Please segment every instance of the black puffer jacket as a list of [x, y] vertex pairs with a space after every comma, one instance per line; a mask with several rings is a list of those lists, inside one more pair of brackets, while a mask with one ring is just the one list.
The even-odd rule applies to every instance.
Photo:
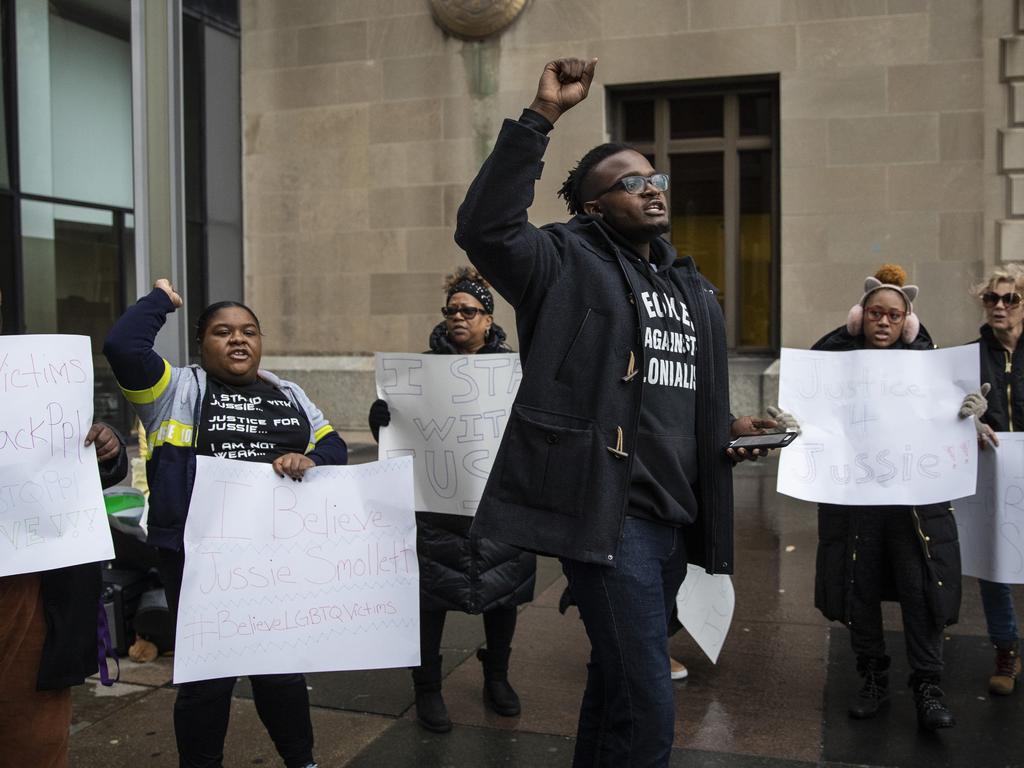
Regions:
[[[815, 582], [815, 605], [827, 619], [849, 623], [849, 599], [861, 579], [875, 581], [877, 574], [861, 574], [857, 559], [858, 526], [861, 508], [841, 505], [818, 504], [818, 543]], [[911, 507], [885, 507], [890, 514], [908, 514], [913, 517], [923, 558], [928, 570], [927, 601], [932, 619], [937, 629], [957, 622], [961, 598], [961, 572], [959, 542], [953, 507], [949, 502]], [[865, 348], [863, 336], [853, 337], [842, 327], [821, 338], [811, 349], [830, 351], [845, 351]], [[898, 340], [892, 349], [931, 349], [935, 347], [923, 326], [918, 336], [910, 345]], [[886, 573], [883, 591], [886, 600], [898, 600], [894, 588]]]
[[[532, 600], [535, 586], [536, 558], [533, 554], [493, 540], [471, 535], [472, 517], [440, 513], [417, 512], [417, 549], [420, 572], [420, 597], [423, 610], [456, 610], [474, 614], [501, 607], [515, 606]], [[430, 334], [430, 354], [460, 354], [446, 334], [446, 325], [443, 321]], [[478, 354], [513, 352], [505, 341], [506, 333], [495, 323], [490, 337]]]
[[1024, 431], [1024, 335], [1019, 341], [1012, 355], [1001, 344], [987, 323], [980, 328], [981, 337], [976, 341], [980, 346], [980, 382], [992, 384], [987, 396], [988, 408], [981, 420], [997, 431]]

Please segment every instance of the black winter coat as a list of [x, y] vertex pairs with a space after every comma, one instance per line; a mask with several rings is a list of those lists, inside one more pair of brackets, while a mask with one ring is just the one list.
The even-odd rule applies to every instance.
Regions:
[[[420, 573], [421, 610], [456, 610], [475, 614], [499, 608], [516, 606], [532, 600], [535, 586], [536, 556], [501, 542], [471, 534], [473, 517], [441, 513], [417, 512], [417, 550]], [[429, 352], [435, 354], [460, 354], [446, 335], [446, 325], [443, 321], [431, 332]], [[505, 342], [506, 333], [495, 324], [490, 338], [477, 354], [513, 352]]]
[[[849, 601], [860, 580], [874, 582], [880, 575], [863, 573], [857, 559], [858, 525], [860, 521], [859, 507], [829, 504], [818, 504], [818, 542], [815, 581], [815, 605], [827, 619], [849, 623]], [[951, 503], [936, 503], [912, 507], [884, 507], [890, 514], [908, 514], [913, 517], [923, 560], [927, 568], [928, 576], [926, 599], [935, 629], [957, 623], [961, 598], [961, 572], [958, 533]], [[853, 337], [842, 327], [828, 334], [813, 345], [812, 350], [845, 351], [865, 348], [863, 335]], [[934, 345], [923, 325], [916, 340], [908, 344], [898, 340], [892, 349], [933, 349]], [[883, 574], [883, 594], [887, 600], [898, 600], [889, 574]]]
[[[474, 264], [515, 310], [524, 376], [474, 522], [474, 533], [527, 549], [586, 562], [615, 566], [628, 499], [646, 369], [634, 267], [596, 219], [585, 215], [537, 229], [527, 219], [547, 142], [545, 120], [529, 110], [520, 121], [505, 120], [493, 151], [477, 175], [459, 211], [455, 238]], [[691, 258], [680, 258], [661, 237], [651, 243], [651, 261], [664, 270], [685, 299], [695, 323], [698, 340], [696, 431], [698, 442], [698, 478], [693, 478], [700, 512], [695, 523], [684, 528], [689, 560], [717, 574], [733, 571], [732, 464], [725, 452], [730, 430], [728, 375], [724, 321], [712, 286], [698, 272]]]
[[997, 431], [1024, 431], [1024, 335], [1011, 355], [1002, 345], [987, 323], [980, 328], [981, 335], [978, 340], [980, 361], [980, 382], [992, 384], [987, 399], [988, 407], [981, 420]]
[[[41, 572], [41, 593], [47, 629], [37, 679], [37, 690], [57, 690], [80, 684], [98, 670], [97, 623], [102, 584], [100, 563], [88, 563]], [[125, 476], [128, 466], [127, 454], [123, 441], [118, 437], [121, 447], [118, 457], [99, 465], [101, 484], [104, 488], [114, 485]]]

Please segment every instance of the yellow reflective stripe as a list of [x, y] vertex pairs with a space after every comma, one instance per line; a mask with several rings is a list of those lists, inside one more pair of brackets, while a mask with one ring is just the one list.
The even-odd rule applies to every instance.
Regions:
[[308, 443], [307, 448], [306, 448], [304, 453], [307, 454], [311, 452], [315, 447], [315, 443]]
[[330, 424], [326, 424], [326, 425], [317, 430], [314, 434], [314, 443], [318, 442], [326, 435], [335, 430]]
[[164, 420], [157, 431], [148, 435], [148, 442], [153, 448], [168, 444], [180, 447], [188, 447], [192, 446], [193, 426], [172, 420]]
[[172, 367], [168, 361], [164, 358], [164, 373], [154, 385], [148, 388], [140, 390], [131, 390], [121, 387], [123, 393], [128, 401], [134, 404], [149, 404], [155, 402], [164, 392], [167, 388], [170, 382], [172, 373]]

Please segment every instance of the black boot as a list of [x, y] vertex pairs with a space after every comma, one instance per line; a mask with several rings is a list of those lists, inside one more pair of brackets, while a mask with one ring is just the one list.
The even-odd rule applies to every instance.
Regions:
[[858, 658], [858, 670], [864, 679], [863, 687], [849, 700], [848, 713], [851, 718], [858, 719], [864, 719], [873, 718], [882, 706], [887, 703], [889, 698], [888, 685], [888, 671], [890, 660], [888, 656], [879, 658], [871, 657], [864, 657]]
[[477, 658], [482, 662], [484, 674], [483, 696], [486, 705], [499, 715], [511, 717], [519, 715], [521, 710], [519, 697], [509, 683], [507, 677], [510, 648], [492, 650], [480, 648], [477, 652]]
[[452, 723], [448, 715], [445, 703], [441, 694], [442, 672], [442, 657], [438, 656], [431, 659], [425, 659], [420, 666], [412, 669], [415, 693], [415, 703], [418, 723], [427, 730], [438, 733], [446, 733], [452, 729]]
[[944, 693], [937, 684], [938, 679], [927, 679], [914, 681], [912, 678], [911, 684], [913, 689], [919, 725], [928, 730], [953, 727], [955, 723], [955, 718], [943, 702]]

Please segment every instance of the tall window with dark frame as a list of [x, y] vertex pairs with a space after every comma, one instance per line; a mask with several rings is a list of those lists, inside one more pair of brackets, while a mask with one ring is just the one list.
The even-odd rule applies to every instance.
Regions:
[[17, 174], [11, 164], [16, 163], [16, 155], [11, 150], [15, 146], [11, 126], [14, 69], [11, 60], [14, 45], [13, 18], [14, 9], [12, 0], [0, 0], [0, 326], [3, 333], [15, 333], [20, 331], [19, 270], [15, 246], [17, 238], [15, 208], [12, 180]]
[[202, 309], [212, 300], [242, 300], [240, 68], [239, 0], [183, 0], [182, 37], [185, 210], [186, 300], [189, 332], [189, 351], [192, 361], [198, 361], [199, 349], [191, 332]]
[[778, 79], [755, 79], [652, 89], [611, 91], [613, 139], [634, 145], [656, 168], [670, 172], [671, 241], [679, 254], [692, 256], [701, 272], [720, 289], [719, 297], [726, 318], [729, 348], [736, 352], [753, 354], [776, 353], [779, 344], [778, 207]]
[[206, 243], [206, 190], [204, 166], [205, 161], [204, 66], [204, 26], [201, 19], [185, 14], [182, 20], [183, 146], [185, 192], [185, 219], [186, 287], [190, 359], [198, 362], [198, 346], [190, 330], [195, 327], [200, 311], [208, 304], [209, 298], [206, 290], [208, 263]]

